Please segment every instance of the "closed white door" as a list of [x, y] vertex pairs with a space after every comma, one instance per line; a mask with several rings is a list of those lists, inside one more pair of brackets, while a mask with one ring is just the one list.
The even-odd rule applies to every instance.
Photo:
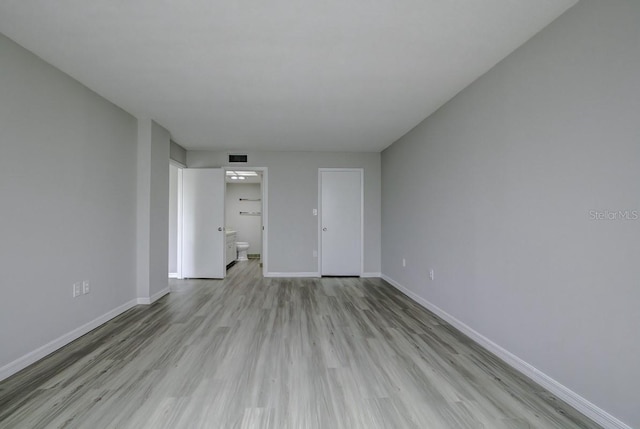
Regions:
[[358, 169], [349, 170], [345, 169], [320, 169], [320, 220], [320, 275], [355, 276], [361, 275], [362, 259], [362, 170]]
[[183, 278], [224, 278], [226, 273], [225, 266], [224, 198], [225, 186], [223, 169], [218, 168], [213, 169], [183, 169], [182, 176], [182, 274]]

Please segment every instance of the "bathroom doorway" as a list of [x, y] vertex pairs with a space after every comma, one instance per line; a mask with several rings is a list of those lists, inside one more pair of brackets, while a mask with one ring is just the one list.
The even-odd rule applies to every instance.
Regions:
[[[225, 167], [225, 180], [226, 184], [225, 201], [225, 228], [227, 236], [227, 269], [232, 270], [234, 265], [243, 263], [249, 259], [259, 261], [262, 267], [263, 276], [267, 269], [267, 168], [231, 167]], [[228, 253], [232, 251], [232, 257]], [[235, 238], [235, 245], [232, 243]]]

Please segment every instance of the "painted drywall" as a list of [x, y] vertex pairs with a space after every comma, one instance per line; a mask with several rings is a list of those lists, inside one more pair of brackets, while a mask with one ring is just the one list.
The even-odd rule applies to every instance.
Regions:
[[[370, 273], [380, 273], [380, 180], [380, 153], [363, 152], [359, 153], [335, 152], [248, 152], [248, 167], [268, 167], [268, 214], [267, 223], [268, 237], [267, 262], [269, 272], [284, 273], [318, 273], [318, 258], [313, 256], [313, 251], [318, 249], [318, 231], [317, 216], [313, 216], [313, 209], [318, 207], [318, 168], [327, 167], [351, 167], [364, 168], [364, 271]], [[187, 151], [187, 165], [194, 168], [227, 166], [227, 151]]]
[[[640, 2], [583, 0], [396, 143], [382, 152], [382, 273], [443, 310], [628, 425], [639, 428], [638, 385], [640, 378], [640, 327], [638, 262], [640, 258], [640, 192], [640, 48]], [[435, 279], [430, 282], [427, 271], [434, 268]]]
[[[0, 159], [0, 238], [1, 289], [0, 310], [0, 370], [13, 363], [47, 344], [135, 299], [136, 265], [136, 119], [0, 34], [0, 137], [2, 152]], [[72, 284], [83, 280], [90, 281], [91, 293], [76, 298], [72, 298]]]
[[137, 180], [136, 185], [137, 193], [136, 228], [136, 258], [137, 276], [136, 286], [138, 298], [145, 299], [149, 299], [149, 269], [150, 259], [149, 255], [150, 243], [150, 198], [151, 156], [151, 121], [138, 119], [137, 147]]
[[186, 155], [187, 151], [181, 146], [172, 140], [170, 142], [170, 159], [184, 166], [186, 165]]
[[262, 201], [240, 201], [240, 199], [261, 199], [261, 183], [249, 184], [239, 184], [229, 183], [226, 185], [225, 222], [227, 229], [231, 229], [236, 231], [236, 241], [248, 242], [250, 246], [248, 254], [261, 254], [262, 228], [262, 220], [261, 216], [246, 215], [241, 215], [240, 212], [261, 212]]
[[162, 291], [168, 291], [168, 278], [167, 274], [168, 260], [168, 237], [167, 232], [169, 228], [169, 173], [170, 135], [167, 129], [152, 121], [151, 179], [150, 197], [151, 201], [150, 206], [150, 274], [149, 297], [157, 297]]
[[137, 195], [138, 199], [137, 212], [137, 289], [138, 297], [142, 303], [149, 303], [168, 291], [168, 280], [167, 271], [169, 262], [168, 251], [169, 211], [169, 168], [170, 136], [168, 131], [150, 119], [138, 119], [137, 162]]
[[168, 248], [168, 274], [177, 274], [177, 261], [178, 239], [178, 173], [179, 169], [174, 165], [170, 165], [169, 198], [169, 225]]

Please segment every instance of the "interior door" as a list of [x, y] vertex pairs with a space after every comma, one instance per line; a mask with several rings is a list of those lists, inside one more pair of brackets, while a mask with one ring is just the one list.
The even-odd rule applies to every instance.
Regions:
[[328, 170], [320, 170], [320, 219], [321, 275], [356, 276], [361, 275], [362, 259], [362, 170]]
[[220, 167], [207, 169], [183, 169], [182, 174], [182, 274], [183, 278], [224, 278], [226, 273], [225, 266], [224, 195], [225, 189], [224, 172]]

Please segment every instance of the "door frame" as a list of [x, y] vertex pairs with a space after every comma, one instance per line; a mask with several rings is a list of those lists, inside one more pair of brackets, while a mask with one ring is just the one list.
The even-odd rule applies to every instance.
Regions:
[[222, 167], [225, 173], [225, 206], [226, 204], [226, 171], [230, 170], [233, 171], [239, 170], [258, 171], [262, 172], [261, 194], [262, 204], [261, 210], [262, 236], [261, 256], [262, 264], [262, 276], [267, 278], [268, 268], [268, 190], [268, 167], [253, 167], [242, 165], [227, 165]]
[[176, 243], [177, 247], [176, 252], [176, 279], [183, 279], [182, 272], [182, 196], [182, 173], [184, 168], [187, 168], [187, 166], [170, 158], [169, 164], [177, 168], [177, 191], [176, 195], [177, 201], [177, 238]]
[[318, 268], [318, 276], [322, 278], [322, 172], [356, 172], [360, 173], [360, 210], [361, 214], [360, 225], [360, 277], [362, 277], [364, 270], [364, 168], [318, 168], [318, 209], [317, 218], [318, 246], [317, 250]]

